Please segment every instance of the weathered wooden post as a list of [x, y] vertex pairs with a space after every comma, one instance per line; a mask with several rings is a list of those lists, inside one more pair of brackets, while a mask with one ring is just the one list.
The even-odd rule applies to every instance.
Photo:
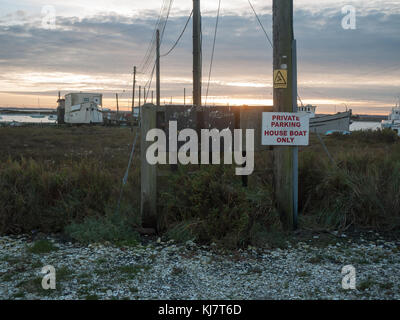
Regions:
[[140, 147], [141, 153], [141, 207], [142, 225], [146, 228], [155, 228], [157, 225], [157, 165], [153, 165], [149, 164], [146, 158], [146, 150], [153, 142], [146, 142], [146, 136], [148, 131], [157, 127], [157, 107], [151, 104], [148, 104], [141, 106], [141, 143]]
[[136, 77], [136, 66], [134, 66], [133, 73], [133, 82], [132, 97], [131, 118], [131, 130], [133, 130], [134, 120], [134, 113], [135, 99], [135, 95]]
[[156, 103], [157, 107], [160, 107], [160, 32], [157, 28], [156, 35]]
[[[293, 24], [293, 0], [273, 0], [273, 35], [274, 44], [273, 57], [274, 79], [274, 112], [293, 112], [294, 99], [298, 99], [294, 94], [293, 52], [294, 37]], [[295, 228], [295, 218], [297, 215], [295, 202], [294, 181], [297, 176], [294, 171], [295, 161], [293, 147], [283, 146], [274, 146], [274, 177], [275, 193], [278, 209], [281, 215], [281, 219], [285, 227], [289, 230]]]
[[116, 124], [119, 124], [119, 104], [118, 93], [116, 93], [116, 106], [117, 110], [116, 115]]

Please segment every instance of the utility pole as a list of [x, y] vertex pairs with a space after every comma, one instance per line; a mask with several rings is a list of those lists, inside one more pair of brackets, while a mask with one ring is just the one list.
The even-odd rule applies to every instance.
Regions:
[[201, 54], [202, 50], [201, 45], [201, 19], [200, 0], [193, 0], [193, 104], [200, 108], [201, 106], [201, 96], [202, 92], [201, 88], [202, 84], [202, 67]]
[[[290, 112], [297, 111], [297, 76], [294, 69], [296, 66], [293, 59], [296, 55], [294, 50], [295, 44], [293, 26], [293, 0], [273, 0], [273, 39], [274, 43], [273, 56], [273, 66], [274, 70], [287, 70], [287, 84], [286, 88], [276, 88], [274, 85], [274, 112]], [[297, 148], [280, 146], [274, 147], [274, 179], [275, 195], [282, 223], [287, 230], [295, 229], [297, 221]]]
[[160, 107], [160, 33], [159, 29], [157, 29], [156, 38], [156, 103], [157, 107]]
[[116, 103], [117, 109], [116, 118], [116, 122], [119, 123], [119, 108], [118, 97], [118, 93], [116, 93]]
[[[192, 96], [194, 109], [196, 113], [196, 131], [199, 136], [201, 135], [201, 131], [204, 127], [204, 115], [202, 111], [202, 103], [201, 99], [202, 91], [202, 59], [201, 26], [201, 11], [200, 0], [193, 0], [193, 55], [193, 92]], [[200, 151], [198, 155], [199, 159], [199, 167], [201, 163], [201, 154]], [[199, 150], [201, 150], [200, 142], [199, 140]]]
[[184, 106], [186, 106], [186, 88], [184, 88]]
[[133, 82], [132, 99], [132, 108], [131, 112], [132, 112], [131, 116], [132, 116], [131, 124], [131, 128], [133, 129], [134, 117], [134, 110], [135, 94], [136, 77], [136, 66], [134, 66], [133, 73]]
[[147, 97], [146, 96], [146, 87], [143, 88], [143, 94], [144, 96], [143, 101], [144, 99], [144, 104], [146, 104]]
[[153, 102], [154, 90], [152, 90], [151, 93], [151, 102], [153, 105]]
[[139, 86], [139, 107], [141, 107], [141, 86]]

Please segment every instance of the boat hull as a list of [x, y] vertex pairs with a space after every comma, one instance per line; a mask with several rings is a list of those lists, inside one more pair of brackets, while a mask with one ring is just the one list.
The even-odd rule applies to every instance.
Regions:
[[328, 131], [334, 130], [345, 131], [350, 131], [351, 117], [352, 113], [350, 109], [350, 111], [343, 112], [332, 115], [322, 115], [310, 118], [310, 132], [325, 134]]

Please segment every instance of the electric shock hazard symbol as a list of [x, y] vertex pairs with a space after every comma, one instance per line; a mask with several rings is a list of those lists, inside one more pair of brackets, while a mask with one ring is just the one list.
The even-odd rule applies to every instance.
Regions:
[[287, 88], [287, 70], [281, 69], [279, 69], [274, 71], [274, 88]]

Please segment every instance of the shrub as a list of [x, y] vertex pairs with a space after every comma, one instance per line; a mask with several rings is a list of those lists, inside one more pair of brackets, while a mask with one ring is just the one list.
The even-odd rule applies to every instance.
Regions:
[[15, 161], [9, 160], [0, 166], [0, 234], [24, 233], [35, 230], [47, 233], [56, 232], [61, 232], [65, 226], [73, 222], [82, 222], [88, 217], [102, 216], [106, 213], [106, 208], [115, 206], [119, 191], [120, 183], [112, 173], [99, 166], [96, 162], [84, 160], [74, 162], [62, 167], [50, 167], [34, 160], [23, 160]]
[[279, 219], [274, 209], [269, 190], [265, 188], [261, 190], [252, 190], [241, 187], [239, 178], [234, 176], [233, 167], [217, 166], [202, 167], [190, 176], [181, 168], [178, 174], [170, 178], [171, 191], [161, 193], [161, 210], [163, 214], [163, 220], [161, 224], [161, 228], [169, 230], [168, 235], [176, 240], [184, 241], [194, 239], [201, 243], [217, 242], [226, 247], [241, 247], [257, 241], [258, 237], [270, 229], [280, 226]]
[[385, 155], [366, 153], [341, 153], [336, 155], [337, 166], [322, 160], [318, 160], [316, 154], [309, 154], [304, 156], [300, 170], [300, 192], [301, 206], [305, 214], [313, 216], [315, 222], [327, 228], [334, 229], [344, 229], [351, 226], [360, 227], [368, 227], [378, 229], [392, 229], [400, 226], [400, 161], [397, 157], [397, 151], [393, 150], [393, 152]]
[[65, 232], [73, 239], [83, 244], [104, 242], [108, 241], [118, 245], [126, 245], [133, 246], [137, 245], [139, 238], [138, 233], [133, 230], [133, 226], [136, 224], [120, 214], [114, 214], [110, 213], [101, 217], [88, 217], [81, 223], [72, 223], [65, 228]]
[[36, 254], [47, 253], [58, 250], [58, 248], [53, 245], [50, 241], [46, 240], [37, 240], [32, 246], [28, 248], [28, 252]]

